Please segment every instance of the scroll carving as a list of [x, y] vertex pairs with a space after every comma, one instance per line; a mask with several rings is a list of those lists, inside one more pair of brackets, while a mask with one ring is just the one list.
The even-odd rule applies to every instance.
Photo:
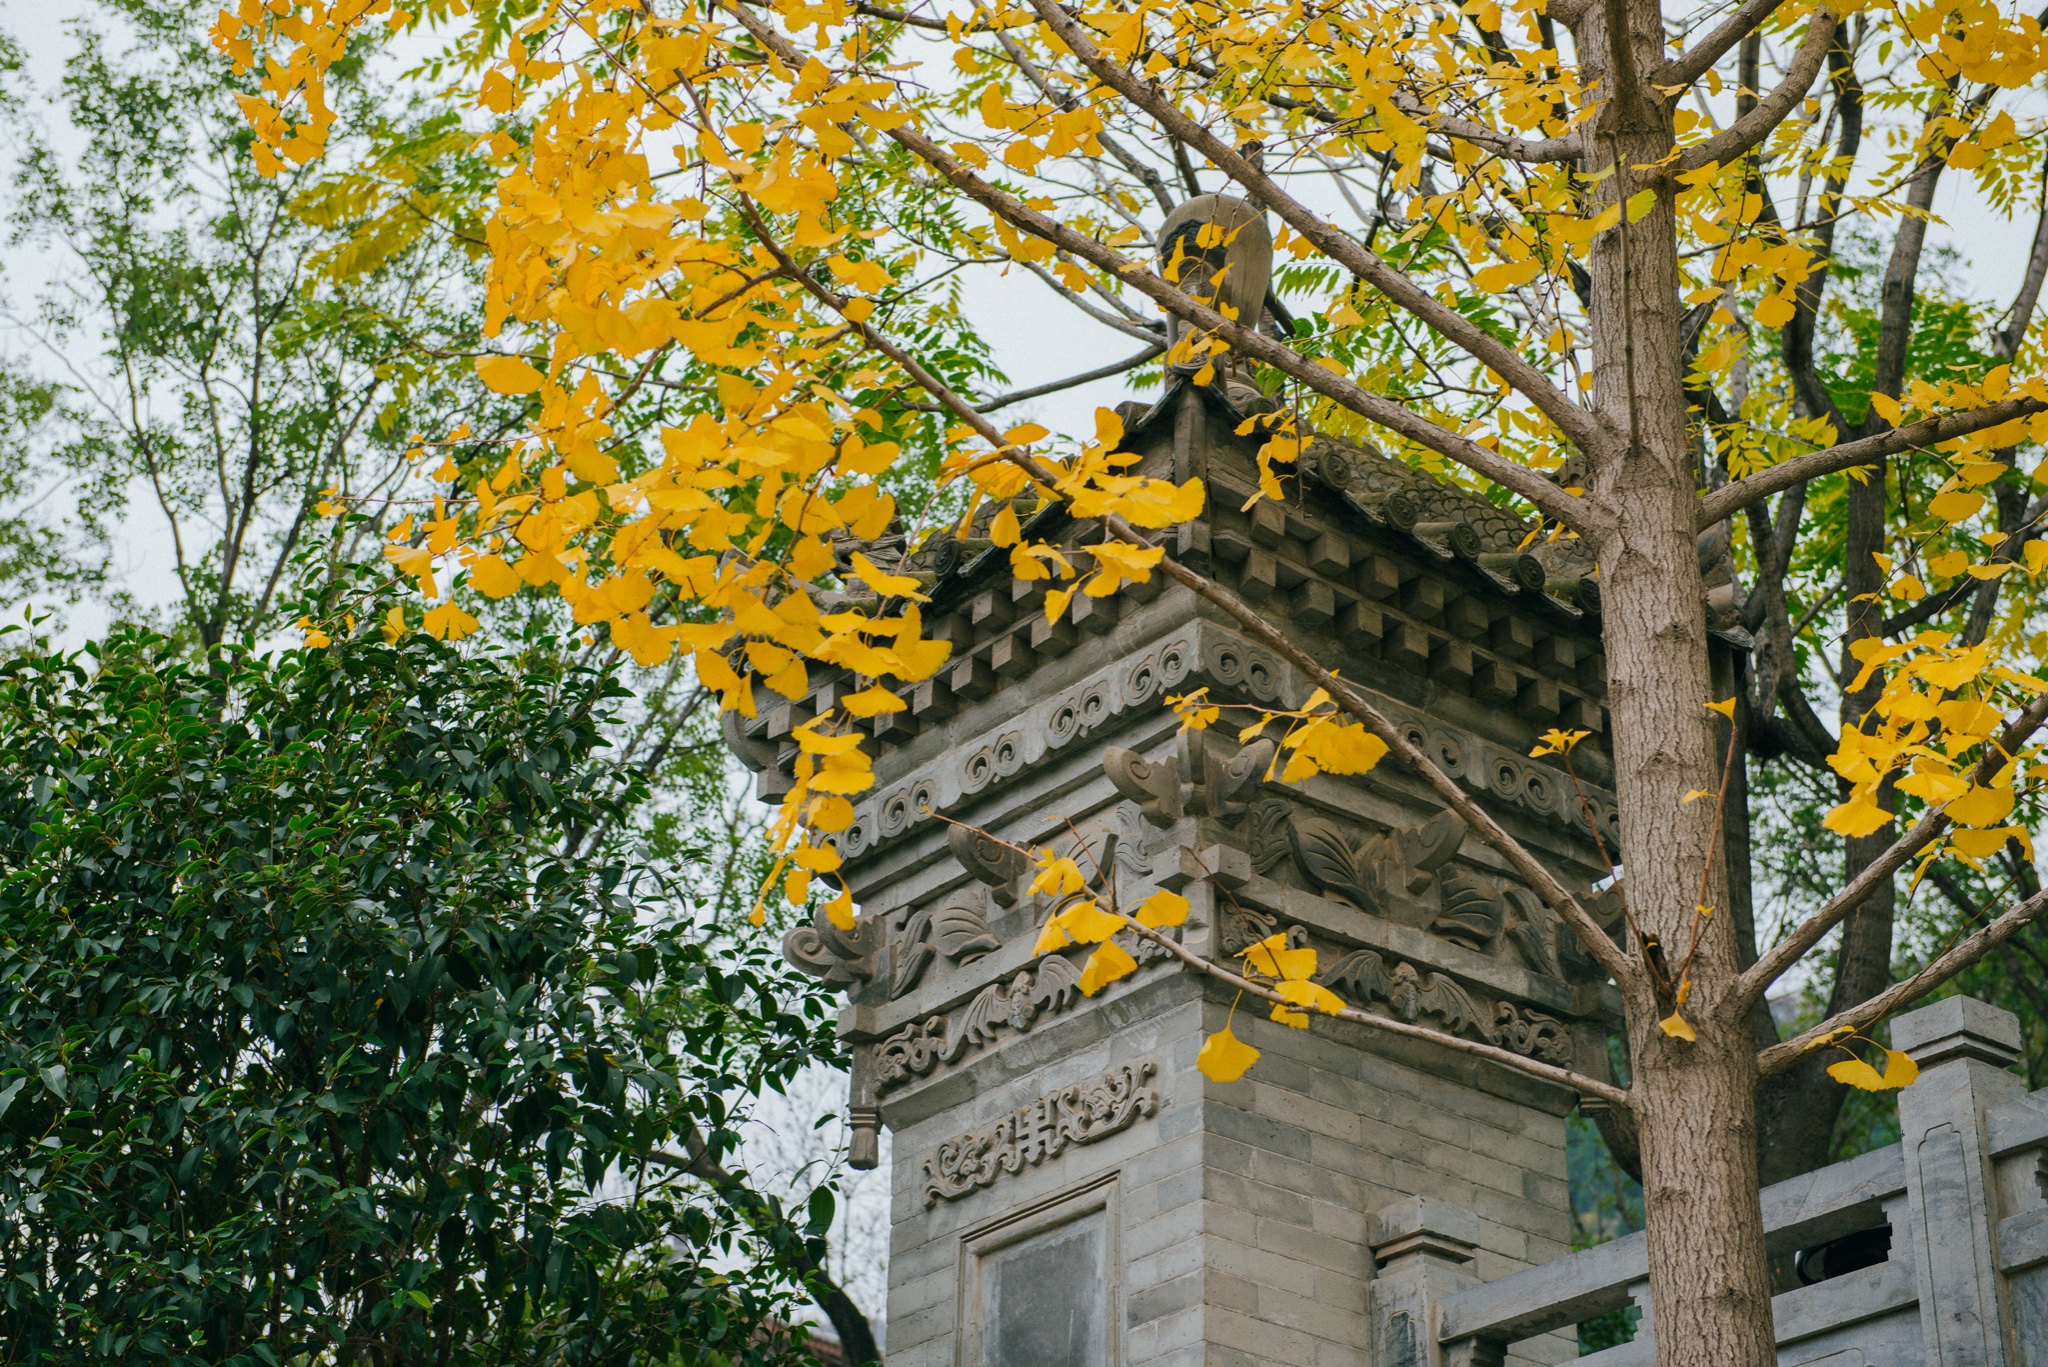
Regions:
[[969, 963], [999, 948], [1001, 943], [970, 894], [953, 897], [933, 916], [932, 935], [940, 955], [956, 963]]
[[1343, 957], [1316, 980], [1363, 1006], [1378, 1003], [1404, 1022], [1415, 1023], [1426, 1018], [1448, 1033], [1465, 1035], [1550, 1062], [1568, 1063], [1572, 1049], [1565, 1025], [1554, 1018], [1507, 1001], [1496, 1002], [1489, 1014], [1465, 989], [1444, 974], [1423, 971], [1401, 960], [1390, 963], [1374, 950], [1359, 949]]
[[1104, 770], [1119, 793], [1139, 804], [1145, 820], [1158, 827], [1170, 827], [1189, 813], [1233, 820], [1250, 809], [1248, 797], [1264, 779], [1278, 746], [1269, 738], [1259, 738], [1226, 759], [1206, 733], [1196, 732], [1183, 737], [1183, 753], [1152, 761], [1132, 750], [1112, 746], [1104, 751]]
[[1179, 757], [1170, 756], [1158, 761], [1149, 761], [1136, 751], [1120, 747], [1109, 747], [1103, 752], [1104, 770], [1118, 792], [1137, 803], [1145, 820], [1161, 829], [1176, 824], [1186, 812]]
[[1006, 981], [984, 987], [955, 1018], [940, 1013], [904, 1027], [875, 1047], [876, 1091], [887, 1091], [930, 1073], [942, 1063], [949, 1064], [995, 1040], [1004, 1028], [1023, 1034], [1041, 1017], [1065, 1011], [1079, 994], [1079, 971], [1065, 958], [1053, 954], [1040, 961], [1035, 970], [1025, 968]]
[[1262, 875], [1269, 874], [1288, 859], [1292, 853], [1289, 832], [1291, 807], [1284, 799], [1267, 799], [1251, 806], [1247, 821], [1248, 852], [1254, 871]]
[[889, 995], [892, 1000], [912, 990], [921, 977], [934, 952], [928, 937], [931, 920], [929, 911], [920, 909], [910, 916], [900, 936], [895, 940]]
[[921, 908], [910, 915], [894, 942], [889, 997], [894, 1000], [916, 988], [935, 953], [957, 963], [968, 963], [1000, 947], [1000, 941], [981, 912], [979, 892], [968, 890], [958, 892], [935, 912]]
[[1467, 831], [1466, 823], [1454, 812], [1447, 810], [1421, 824], [1355, 840], [1338, 824], [1319, 817], [1297, 817], [1288, 829], [1296, 860], [1311, 882], [1372, 914], [1387, 915], [1389, 898], [1397, 891], [1417, 894], [1456, 853]]
[[1017, 899], [1016, 881], [1028, 865], [1024, 853], [972, 828], [955, 825], [948, 829], [948, 849], [971, 876], [991, 887], [996, 901], [1003, 906], [1013, 905]]
[[1138, 1118], [1155, 1114], [1159, 1103], [1157, 1089], [1146, 1084], [1157, 1068], [1150, 1059], [1119, 1066], [1091, 1082], [1064, 1088], [1006, 1115], [988, 1130], [964, 1134], [940, 1144], [924, 1164], [926, 1206], [934, 1206], [941, 1200], [957, 1200], [994, 1183], [1003, 1173], [1013, 1174], [1059, 1155], [1068, 1147], [1093, 1143], [1130, 1127]]
[[1251, 807], [1247, 796], [1255, 792], [1269, 770], [1278, 747], [1276, 740], [1262, 737], [1251, 742], [1227, 760], [1220, 758], [1213, 749], [1213, 742], [1202, 741], [1203, 775], [1203, 795], [1208, 815], [1229, 820], [1242, 815]]
[[880, 943], [880, 931], [872, 920], [859, 921], [852, 932], [841, 931], [821, 909], [809, 924], [792, 928], [783, 938], [783, 952], [786, 959], [800, 970], [829, 984], [846, 987], [874, 977], [876, 953]]

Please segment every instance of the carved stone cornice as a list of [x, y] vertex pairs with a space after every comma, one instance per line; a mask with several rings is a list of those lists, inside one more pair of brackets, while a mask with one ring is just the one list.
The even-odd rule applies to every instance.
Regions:
[[[837, 841], [843, 855], [857, 863], [941, 814], [951, 812], [1015, 780], [1136, 707], [1157, 707], [1167, 692], [1209, 686], [1214, 696], [1276, 706], [1298, 704], [1308, 691], [1290, 665], [1217, 623], [1199, 619], [1182, 623], [1123, 661], [1092, 673], [977, 732], [968, 734], [943, 753], [881, 781], [875, 793], [856, 802], [856, 820]], [[1583, 826], [1584, 811], [1566, 773], [1502, 743], [1426, 714], [1405, 701], [1375, 694], [1375, 702], [1450, 776], [1477, 795], [1553, 826]], [[1164, 765], [1142, 756], [1150, 777], [1124, 769], [1125, 794], [1149, 805], [1147, 818], [1159, 824], [1176, 802], [1190, 813], [1199, 794], [1215, 793], [1216, 816], [1239, 818], [1258, 792], [1257, 761], [1250, 750], [1228, 755], [1212, 745], [1180, 754], [1169, 798]], [[1618, 838], [1618, 811], [1612, 793], [1588, 777], [1580, 783], [1611, 847]]]

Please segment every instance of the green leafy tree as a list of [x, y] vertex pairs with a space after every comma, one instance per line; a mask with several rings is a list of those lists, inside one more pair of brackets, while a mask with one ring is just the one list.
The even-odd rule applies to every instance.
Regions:
[[768, 1363], [792, 1350], [763, 1327], [790, 1314], [832, 1215], [829, 1193], [794, 1220], [719, 1166], [734, 1142], [735, 1098], [783, 1082], [830, 1037], [816, 1004], [787, 1000], [759, 958], [707, 951], [700, 927], [610, 841], [570, 840], [572, 830], [627, 829], [645, 784], [603, 756], [606, 721], [622, 690], [539, 633], [506, 650], [466, 652], [414, 635], [394, 646], [369, 638], [273, 658], [229, 650], [208, 670], [164, 637], [129, 631], [78, 657], [26, 647], [0, 668], [0, 1101], [0, 1361], [27, 1363]]
[[[22, 346], [0, 393], [0, 582], [24, 597], [111, 595], [118, 611], [138, 610], [107, 571], [115, 547], [139, 535], [167, 543], [177, 586], [170, 621], [179, 636], [208, 649], [269, 625], [276, 606], [337, 560], [374, 554], [376, 542], [345, 537], [314, 558], [302, 556], [326, 498], [353, 497], [381, 506], [405, 489], [413, 430], [491, 429], [490, 398], [454, 359], [471, 348], [464, 310], [476, 299], [466, 209], [485, 185], [464, 154], [471, 140], [454, 114], [415, 115], [405, 92], [368, 91], [357, 78], [376, 55], [348, 61], [336, 83], [337, 147], [357, 151], [352, 176], [306, 172], [267, 180], [254, 172], [236, 100], [254, 88], [213, 62], [199, 32], [208, 7], [171, 0], [112, 3], [69, 27], [74, 42], [48, 111], [71, 126], [78, 152], [19, 122], [8, 214], [11, 243], [43, 249], [52, 274], [35, 299], [12, 301]], [[358, 189], [362, 177], [385, 173], [401, 157], [408, 190], [399, 205], [372, 203]], [[18, 63], [11, 73], [17, 105], [33, 94]]]

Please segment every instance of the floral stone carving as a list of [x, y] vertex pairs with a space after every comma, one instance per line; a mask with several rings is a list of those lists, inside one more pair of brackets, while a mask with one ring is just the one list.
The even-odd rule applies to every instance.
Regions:
[[1035, 971], [1025, 968], [1006, 981], [984, 987], [955, 1018], [942, 1013], [908, 1025], [882, 1041], [875, 1050], [876, 1087], [878, 1092], [900, 1086], [995, 1040], [1004, 1028], [1023, 1034], [1042, 1016], [1064, 1011], [1079, 995], [1080, 971], [1066, 958], [1051, 954], [1039, 962]]
[[941, 1200], [957, 1200], [994, 1183], [997, 1178], [1058, 1156], [1070, 1145], [1088, 1145], [1127, 1128], [1139, 1118], [1157, 1113], [1158, 1091], [1145, 1083], [1157, 1070], [1151, 1059], [1121, 1065], [1089, 1083], [1069, 1086], [1026, 1105], [999, 1120], [988, 1130], [964, 1134], [940, 1144], [924, 1164], [926, 1206], [936, 1205]]
[[1454, 812], [1447, 810], [1419, 825], [1356, 839], [1337, 823], [1318, 817], [1296, 817], [1287, 830], [1299, 866], [1314, 884], [1370, 913], [1388, 917], [1391, 898], [1398, 893], [1419, 894], [1441, 868], [1454, 857], [1466, 834], [1466, 822]]
[[1465, 1035], [1550, 1062], [1568, 1063], [1571, 1056], [1570, 1038], [1562, 1021], [1503, 1000], [1487, 1012], [1464, 988], [1444, 974], [1422, 971], [1400, 959], [1390, 963], [1374, 950], [1359, 949], [1346, 955], [1315, 980], [1362, 1006], [1380, 1004], [1399, 1019], [1413, 1024], [1425, 1016], [1448, 1033]]

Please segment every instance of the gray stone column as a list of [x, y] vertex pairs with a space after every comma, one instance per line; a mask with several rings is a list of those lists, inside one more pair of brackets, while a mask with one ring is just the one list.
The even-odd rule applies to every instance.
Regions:
[[1899, 1119], [1926, 1360], [1930, 1367], [2005, 1367], [2013, 1360], [2011, 1314], [2002, 1289], [1995, 1244], [1996, 1186], [1982, 1121], [1984, 1109], [2024, 1094], [2024, 1081], [2005, 1070], [2015, 1062], [2021, 1041], [2017, 1017], [1971, 997], [1951, 997], [1897, 1018], [1891, 1028], [1893, 1046], [1910, 1054], [1922, 1069], [1919, 1079], [1899, 1094]]
[[1455, 1345], [1453, 1364], [1437, 1344], [1436, 1305], [1445, 1295], [1478, 1282], [1470, 1269], [1480, 1237], [1479, 1218], [1470, 1210], [1428, 1196], [1412, 1196], [1377, 1210], [1369, 1217], [1367, 1235], [1377, 1270], [1370, 1292], [1374, 1367], [1501, 1367], [1505, 1345], [1478, 1339]]

